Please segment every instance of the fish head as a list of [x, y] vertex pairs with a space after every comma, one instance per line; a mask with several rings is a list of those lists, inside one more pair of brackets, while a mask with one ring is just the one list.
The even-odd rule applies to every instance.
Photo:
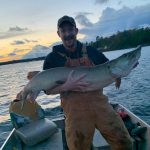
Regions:
[[136, 49], [132, 51], [124, 54], [117, 58], [118, 59], [113, 60], [111, 64], [110, 63], [110, 68], [112, 75], [116, 78], [120, 77], [124, 77], [128, 75], [131, 71], [134, 68], [139, 64], [138, 61], [141, 55], [141, 46], [136, 47], [138, 48], [134, 48]]

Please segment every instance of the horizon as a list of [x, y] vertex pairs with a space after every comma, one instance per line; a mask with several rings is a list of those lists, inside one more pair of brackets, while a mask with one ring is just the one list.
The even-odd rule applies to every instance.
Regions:
[[[6, 0], [5, 2], [0, 0], [1, 4], [0, 15], [1, 20], [0, 31], [0, 62], [2, 62], [20, 59], [24, 57], [30, 52], [30, 53], [34, 51], [34, 53], [41, 51], [55, 43], [59, 42], [60, 40], [57, 34], [57, 20], [64, 15], [68, 15], [74, 17], [76, 22], [79, 29], [79, 33], [78, 38], [82, 41], [90, 41], [96, 38], [96, 36], [108, 36], [117, 32], [141, 27], [150, 26], [150, 2], [147, 0], [144, 1], [140, 0], [127, 1], [119, 0], [93, 0], [81, 1], [77, 0], [75, 5], [72, 1], [66, 0], [62, 5], [59, 0], [54, 1], [50, 0], [43, 1], [39, 0], [36, 5], [34, 0], [29, 1], [31, 2], [23, 1], [21, 2], [17, 0], [11, 1]], [[42, 47], [37, 47], [40, 45]], [[59, 12], [55, 11], [59, 10]]]

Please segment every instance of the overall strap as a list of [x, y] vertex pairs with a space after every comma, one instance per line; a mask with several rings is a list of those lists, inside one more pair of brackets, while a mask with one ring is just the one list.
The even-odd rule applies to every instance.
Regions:
[[65, 66], [73, 66], [71, 65], [76, 66], [94, 66], [93, 62], [92, 62], [88, 56], [86, 44], [83, 44], [82, 47], [81, 51], [82, 53], [82, 57], [79, 56], [79, 52], [77, 55], [77, 58], [76, 59], [72, 59], [65, 54], [60, 52], [57, 52], [58, 54], [66, 59], [66, 63]]
[[60, 56], [65, 57], [67, 59], [68, 59], [67, 55], [60, 52], [57, 52]]
[[94, 66], [94, 64], [90, 58], [89, 57], [87, 52], [87, 48], [86, 44], [83, 44], [82, 49], [82, 54], [84, 62], [87, 66]]

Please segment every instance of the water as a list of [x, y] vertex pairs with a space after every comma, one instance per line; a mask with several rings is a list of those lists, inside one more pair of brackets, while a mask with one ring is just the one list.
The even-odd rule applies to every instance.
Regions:
[[[114, 102], [118, 102], [126, 107], [142, 119], [149, 124], [150, 124], [150, 102], [149, 104], [150, 98], [150, 64], [149, 66], [150, 60], [150, 47], [146, 47], [142, 48], [142, 54], [139, 63], [138, 67], [134, 69], [128, 77], [122, 79], [121, 87], [118, 91], [113, 84], [108, 87], [104, 89], [104, 93], [108, 96], [110, 101]], [[8, 135], [12, 127], [9, 117], [8, 107], [9, 107], [10, 102], [14, 99], [16, 95], [23, 87], [28, 81], [26, 78], [27, 74], [27, 72], [31, 71], [42, 70], [43, 61], [36, 61], [34, 62], [29, 62], [0, 66], [0, 145], [1, 145]], [[60, 103], [59, 96], [60, 95], [48, 96], [41, 92], [41, 93], [37, 99], [38, 103], [46, 110], [46, 115], [50, 115], [55, 116], [59, 114], [60, 107], [59, 106]], [[113, 59], [121, 55], [121, 54], [131, 50], [132, 49], [127, 49], [129, 50], [124, 50], [104, 53], [109, 59]]]

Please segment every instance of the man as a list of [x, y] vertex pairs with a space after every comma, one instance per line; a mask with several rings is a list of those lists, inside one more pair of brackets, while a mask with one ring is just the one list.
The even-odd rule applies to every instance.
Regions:
[[[54, 89], [53, 91], [63, 89], [64, 93], [61, 93], [61, 103], [66, 118], [65, 121], [66, 127], [65, 132], [66, 130], [67, 143], [70, 150], [90, 150], [93, 136], [95, 128], [97, 128], [105, 138], [111, 146], [112, 150], [132, 150], [132, 141], [121, 119], [115, 112], [108, 102], [108, 98], [103, 94], [103, 88], [97, 91], [87, 92], [81, 92], [83, 88], [90, 84], [82, 82], [82, 79], [86, 76], [85, 74], [75, 79], [73, 75], [74, 71], [72, 71], [69, 76], [66, 82], [59, 86]], [[64, 16], [58, 20], [58, 30], [57, 32], [63, 43], [64, 44], [57, 45], [53, 47], [53, 51], [47, 56], [44, 62], [43, 68], [44, 70], [56, 67], [61, 67], [65, 66], [69, 67], [74, 66], [92, 66], [104, 63], [108, 60], [103, 54], [90, 46], [86, 46], [77, 40], [78, 29], [75, 22], [73, 18], [68, 16]], [[28, 78], [32, 78], [34, 71], [28, 74]], [[46, 94], [51, 94], [51, 91], [46, 91], [45, 90]]]

